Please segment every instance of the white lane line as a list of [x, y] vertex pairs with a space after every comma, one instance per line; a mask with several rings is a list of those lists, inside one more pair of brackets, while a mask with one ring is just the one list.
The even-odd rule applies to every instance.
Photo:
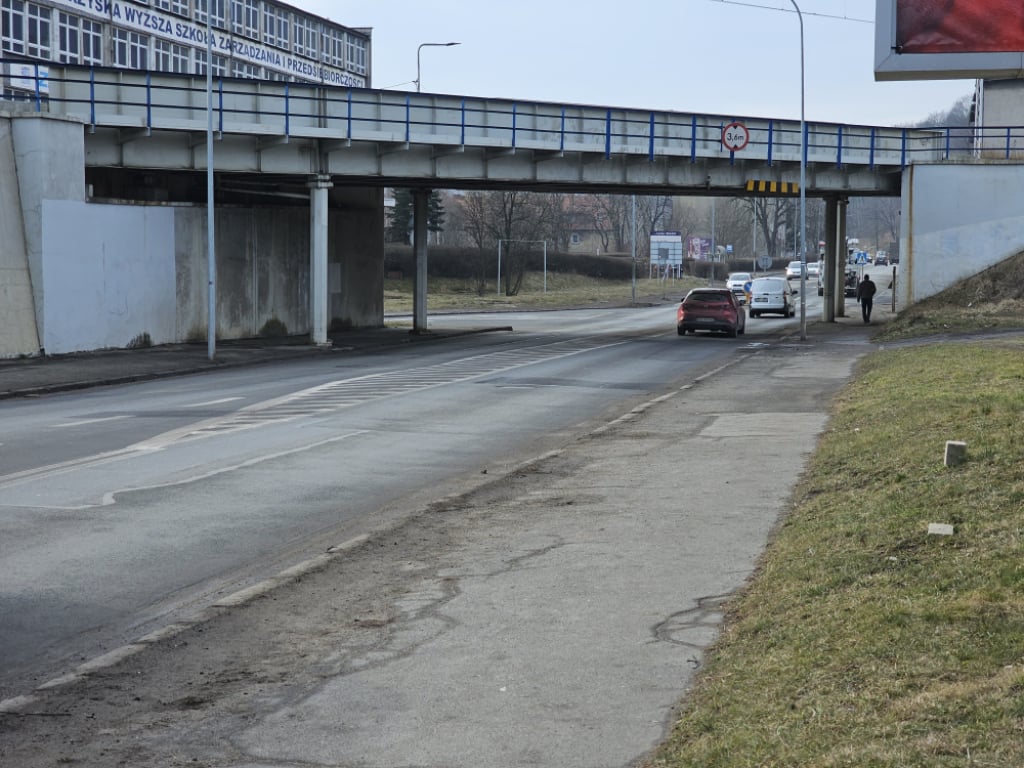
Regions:
[[126, 414], [114, 416], [89, 419], [85, 419], [57, 424], [51, 425], [52, 428], [64, 428], [81, 426], [91, 424], [101, 423], [124, 419], [133, 417], [131, 415]]
[[154, 450], [143, 445], [138, 445], [54, 464], [32, 468], [6, 475], [0, 475], [0, 489], [11, 487], [30, 481], [50, 477], [84, 468], [97, 466], [150, 452]]
[[[180, 486], [189, 484], [220, 475], [257, 465], [272, 460], [312, 450], [330, 444], [367, 434], [370, 430], [356, 430], [351, 432], [308, 444], [252, 458], [232, 465], [226, 466], [200, 473], [178, 480], [165, 483], [117, 489], [104, 494], [101, 506], [109, 506], [115, 504], [117, 495], [122, 493]], [[81, 508], [90, 508], [96, 505], [89, 505]]]
[[188, 408], [197, 408], [221, 404], [244, 399], [242, 396], [233, 396], [200, 403], [190, 404], [183, 407]]

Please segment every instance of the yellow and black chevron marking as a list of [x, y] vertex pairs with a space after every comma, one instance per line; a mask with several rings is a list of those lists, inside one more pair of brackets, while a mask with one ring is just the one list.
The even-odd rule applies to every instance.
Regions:
[[746, 191], [750, 193], [769, 195], [790, 196], [799, 194], [799, 184], [791, 182], [783, 182], [756, 180], [748, 180], [746, 183]]

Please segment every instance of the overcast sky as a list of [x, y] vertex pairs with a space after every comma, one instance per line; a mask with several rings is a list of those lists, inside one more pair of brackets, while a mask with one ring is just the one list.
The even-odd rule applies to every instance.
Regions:
[[[789, 0], [543, 0], [289, 0], [295, 6], [351, 27], [372, 27], [372, 86], [415, 91], [418, 46], [425, 42], [460, 42], [457, 47], [421, 49], [421, 90], [449, 94], [715, 114], [734, 117], [800, 118], [800, 24]], [[973, 80], [876, 84], [873, 77], [875, 0], [797, 0], [804, 16], [806, 65], [806, 119], [857, 124], [891, 125], [915, 122], [948, 108], [959, 98], [973, 92]]]

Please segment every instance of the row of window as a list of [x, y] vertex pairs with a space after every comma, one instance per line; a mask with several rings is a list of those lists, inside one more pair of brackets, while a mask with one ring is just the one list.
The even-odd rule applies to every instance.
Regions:
[[[231, 32], [293, 52], [297, 55], [365, 76], [367, 72], [368, 45], [365, 38], [322, 24], [317, 20], [261, 0], [230, 0]], [[1, 43], [3, 53], [46, 59], [52, 58], [52, 8], [29, 0], [0, 0]], [[101, 23], [58, 11], [58, 60], [64, 63], [101, 64]], [[153, 7], [188, 16], [194, 2], [196, 22], [205, 25], [208, 6], [212, 25], [227, 30], [226, 16], [227, 0], [152, 0]], [[119, 64], [116, 47], [119, 30], [114, 28], [114, 63]], [[69, 36], [75, 28], [79, 39], [73, 44]]]

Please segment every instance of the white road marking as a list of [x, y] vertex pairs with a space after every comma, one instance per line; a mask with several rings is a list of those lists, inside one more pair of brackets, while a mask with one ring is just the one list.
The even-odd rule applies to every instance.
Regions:
[[197, 408], [221, 404], [244, 399], [242, 396], [233, 396], [205, 402], [186, 405], [185, 408]]
[[[119, 489], [105, 493], [102, 502], [102, 506], [108, 506], [116, 503], [116, 496], [121, 493], [186, 485], [208, 478], [246, 468], [286, 456], [304, 452], [362, 435], [367, 434], [370, 430], [356, 430], [351, 432], [308, 444], [256, 457], [234, 464], [203, 472], [181, 479], [165, 483]], [[95, 505], [88, 505], [74, 509], [90, 508]]]
[[124, 419], [133, 417], [127, 413], [122, 415], [96, 418], [92, 419], [85, 419], [57, 424], [51, 425], [52, 428], [62, 428], [75, 427]]

